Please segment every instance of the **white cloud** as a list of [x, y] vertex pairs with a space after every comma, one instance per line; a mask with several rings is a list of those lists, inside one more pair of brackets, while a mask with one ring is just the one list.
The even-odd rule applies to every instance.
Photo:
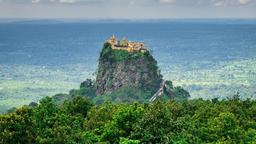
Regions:
[[33, 0], [30, 2], [35, 3], [39, 3], [41, 1], [39, 0]]
[[59, 0], [60, 3], [76, 3], [78, 1], [76, 0]]
[[215, 6], [231, 6], [244, 5], [248, 4], [254, 0], [211, 0], [211, 3]]
[[[80, 4], [84, 4], [95, 3], [104, 2], [107, 0], [19, 0], [21, 1], [15, 0], [10, 0], [11, 2], [18, 3], [16, 2], [23, 3], [31, 2], [34, 3], [54, 3], [69, 4], [76, 4], [74, 3]], [[8, 0], [4, 0], [2, 1], [6, 1]], [[112, 2], [115, 0], [111, 0]]]
[[176, 0], [159, 0], [160, 3], [167, 4], [172, 4], [176, 3]]
[[239, 2], [241, 5], [245, 5], [251, 2], [251, 0], [239, 0]]
[[212, 4], [215, 6], [219, 7], [220, 6], [225, 6], [232, 5], [235, 3], [233, 2], [237, 0], [211, 0]]

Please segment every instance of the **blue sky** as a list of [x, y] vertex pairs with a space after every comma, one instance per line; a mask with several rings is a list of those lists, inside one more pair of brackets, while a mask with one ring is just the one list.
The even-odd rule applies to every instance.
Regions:
[[256, 18], [256, 0], [0, 0], [0, 18], [78, 18], [101, 19], [148, 19], [171, 18]]

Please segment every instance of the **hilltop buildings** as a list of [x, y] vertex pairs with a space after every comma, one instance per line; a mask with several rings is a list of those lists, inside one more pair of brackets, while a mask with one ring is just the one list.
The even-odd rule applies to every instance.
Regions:
[[146, 48], [144, 43], [143, 42], [139, 42], [129, 41], [127, 42], [126, 38], [124, 37], [121, 42], [120, 42], [114, 35], [110, 37], [106, 42], [110, 43], [113, 50], [125, 50], [129, 52], [139, 51], [144, 53], [145, 52], [149, 50]]

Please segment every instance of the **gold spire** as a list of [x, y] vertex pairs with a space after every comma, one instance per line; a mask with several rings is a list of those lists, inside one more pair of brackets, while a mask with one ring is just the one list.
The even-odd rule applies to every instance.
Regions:
[[127, 46], [127, 41], [125, 35], [122, 40], [122, 46]]
[[113, 40], [115, 37], [113, 33], [112, 36]]

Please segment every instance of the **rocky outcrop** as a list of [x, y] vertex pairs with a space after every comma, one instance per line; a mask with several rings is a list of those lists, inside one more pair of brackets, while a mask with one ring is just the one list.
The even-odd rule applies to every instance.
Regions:
[[152, 95], [158, 90], [162, 81], [162, 76], [157, 66], [157, 62], [156, 61], [149, 52], [141, 53], [143, 52], [129, 52], [121, 50], [111, 50], [111, 44], [105, 43], [100, 55], [97, 73], [96, 84], [96, 94], [98, 95], [109, 94], [119, 89], [126, 88], [137, 88], [148, 93]]

